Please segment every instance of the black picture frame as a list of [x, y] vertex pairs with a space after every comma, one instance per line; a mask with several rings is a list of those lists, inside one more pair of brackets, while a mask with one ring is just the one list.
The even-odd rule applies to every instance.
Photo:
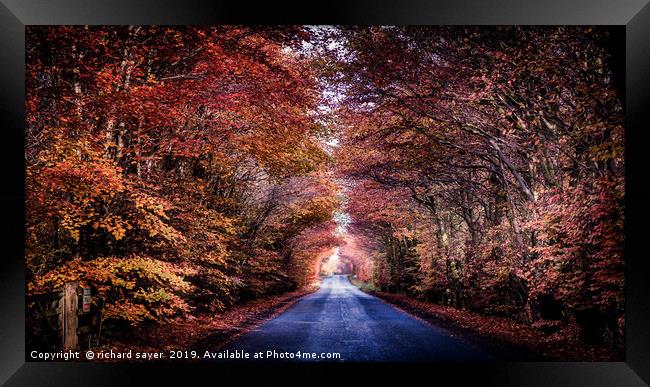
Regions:
[[[647, 0], [516, 0], [390, 1], [330, 1], [307, 8], [307, 4], [204, 1], [141, 0], [97, 1], [72, 0], [0, 0], [0, 107], [2, 123], [0, 156], [3, 175], [0, 197], [4, 208], [2, 214], [2, 256], [0, 274], [0, 382], [10, 386], [61, 385], [152, 385], [157, 382], [188, 384], [197, 377], [204, 377], [213, 384], [234, 376], [240, 380], [258, 376], [269, 384], [272, 375], [284, 379], [300, 375], [306, 384], [332, 382], [357, 377], [363, 380], [380, 379], [389, 372], [407, 384], [410, 378], [426, 376], [431, 381], [449, 380], [454, 384], [471, 382], [490, 385], [642, 386], [650, 382], [650, 261], [645, 252], [645, 226], [650, 215], [650, 180], [648, 176], [648, 119], [650, 88], [650, 7]], [[607, 363], [508, 362], [489, 364], [291, 364], [283, 365], [187, 364], [137, 364], [35, 363], [25, 362], [24, 301], [25, 297], [24, 258], [24, 44], [25, 25], [91, 24], [241, 24], [309, 24], [490, 25], [494, 24], [549, 25], [618, 25], [625, 29], [626, 112], [626, 361]], [[354, 371], [344, 376], [339, 371]]]

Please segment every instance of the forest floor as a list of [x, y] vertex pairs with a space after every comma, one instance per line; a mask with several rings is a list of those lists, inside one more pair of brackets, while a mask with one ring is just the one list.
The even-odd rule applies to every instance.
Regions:
[[504, 360], [518, 361], [624, 361], [623, 351], [613, 351], [606, 347], [586, 344], [580, 339], [579, 330], [577, 326], [571, 324], [554, 333], [547, 334], [534, 327], [516, 322], [508, 318], [485, 316], [467, 311], [417, 300], [409, 296], [382, 292], [361, 287], [365, 291], [407, 312], [435, 325], [440, 326], [485, 348], [491, 349]]
[[173, 320], [165, 323], [144, 327], [128, 335], [105, 342], [101, 349], [117, 351], [151, 352], [180, 351], [196, 351], [200, 353], [206, 350], [217, 350], [241, 335], [253, 329], [262, 323], [282, 313], [301, 298], [317, 290], [317, 286], [312, 286], [306, 289], [258, 299], [235, 306], [223, 312], [215, 314], [204, 314], [187, 318]]

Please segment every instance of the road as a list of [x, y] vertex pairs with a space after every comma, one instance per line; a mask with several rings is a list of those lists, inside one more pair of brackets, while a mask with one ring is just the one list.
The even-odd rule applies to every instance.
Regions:
[[[286, 361], [278, 354], [287, 352], [294, 353], [298, 351], [318, 354], [335, 352], [340, 353], [340, 359], [321, 358], [308, 360], [329, 361], [489, 361], [493, 358], [484, 351], [452, 335], [444, 329], [434, 326], [398, 309], [375, 297], [363, 292], [349, 282], [347, 276], [336, 275], [324, 278], [321, 288], [316, 292], [303, 298], [277, 317], [264, 323], [254, 330], [242, 336], [227, 346], [228, 351], [241, 350], [251, 353], [273, 351], [278, 355], [271, 356], [271, 361]], [[291, 361], [301, 361], [307, 359], [294, 357]]]

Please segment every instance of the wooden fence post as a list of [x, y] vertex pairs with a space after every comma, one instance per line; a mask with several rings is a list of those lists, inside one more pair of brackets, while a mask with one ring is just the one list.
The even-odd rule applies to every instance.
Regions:
[[78, 327], [78, 315], [77, 317], [78, 301], [77, 290], [78, 286], [78, 282], [67, 282], [64, 286], [62, 301], [61, 323], [62, 335], [62, 344], [63, 350], [76, 350], [78, 343], [77, 329]]

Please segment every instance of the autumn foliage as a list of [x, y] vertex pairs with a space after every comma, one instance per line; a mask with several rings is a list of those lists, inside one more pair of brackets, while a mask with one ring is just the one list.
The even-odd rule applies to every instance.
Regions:
[[338, 207], [337, 187], [329, 181], [327, 168], [329, 157], [320, 144], [327, 132], [320, 122], [317, 106], [320, 95], [315, 75], [297, 49], [309, 34], [300, 28], [244, 28], [236, 27], [190, 28], [133, 26], [129, 27], [28, 27], [27, 48], [26, 257], [30, 295], [53, 289], [70, 280], [87, 280], [106, 302], [104, 318], [133, 324], [196, 312], [221, 310], [246, 299], [292, 290], [312, 282], [318, 273], [318, 261], [336, 242], [331, 214]]
[[339, 91], [340, 146], [337, 155], [337, 169], [349, 198], [346, 207], [352, 218], [350, 230], [370, 248], [356, 249], [350, 256], [362, 270], [361, 277], [385, 291], [400, 293], [485, 314], [510, 317], [529, 324], [558, 327], [577, 322], [588, 340], [620, 344], [624, 325], [623, 224], [624, 220], [623, 111], [620, 99], [621, 80], [612, 51], [612, 31], [596, 28], [539, 27], [457, 28], [376, 27], [339, 29], [330, 33], [340, 45], [324, 52], [332, 58], [327, 72], [333, 88]]
[[106, 319], [132, 325], [195, 313], [220, 311], [242, 302], [303, 288], [316, 280], [323, 262], [338, 245], [341, 260], [360, 278], [378, 289], [481, 314], [504, 317], [546, 332], [578, 325], [586, 341], [621, 345], [624, 327], [624, 121], [620, 73], [614, 48], [615, 30], [597, 27], [192, 27], [130, 26], [118, 27], [27, 27], [26, 44], [26, 258], [29, 295], [51, 290], [70, 280], [87, 280], [105, 301]]

